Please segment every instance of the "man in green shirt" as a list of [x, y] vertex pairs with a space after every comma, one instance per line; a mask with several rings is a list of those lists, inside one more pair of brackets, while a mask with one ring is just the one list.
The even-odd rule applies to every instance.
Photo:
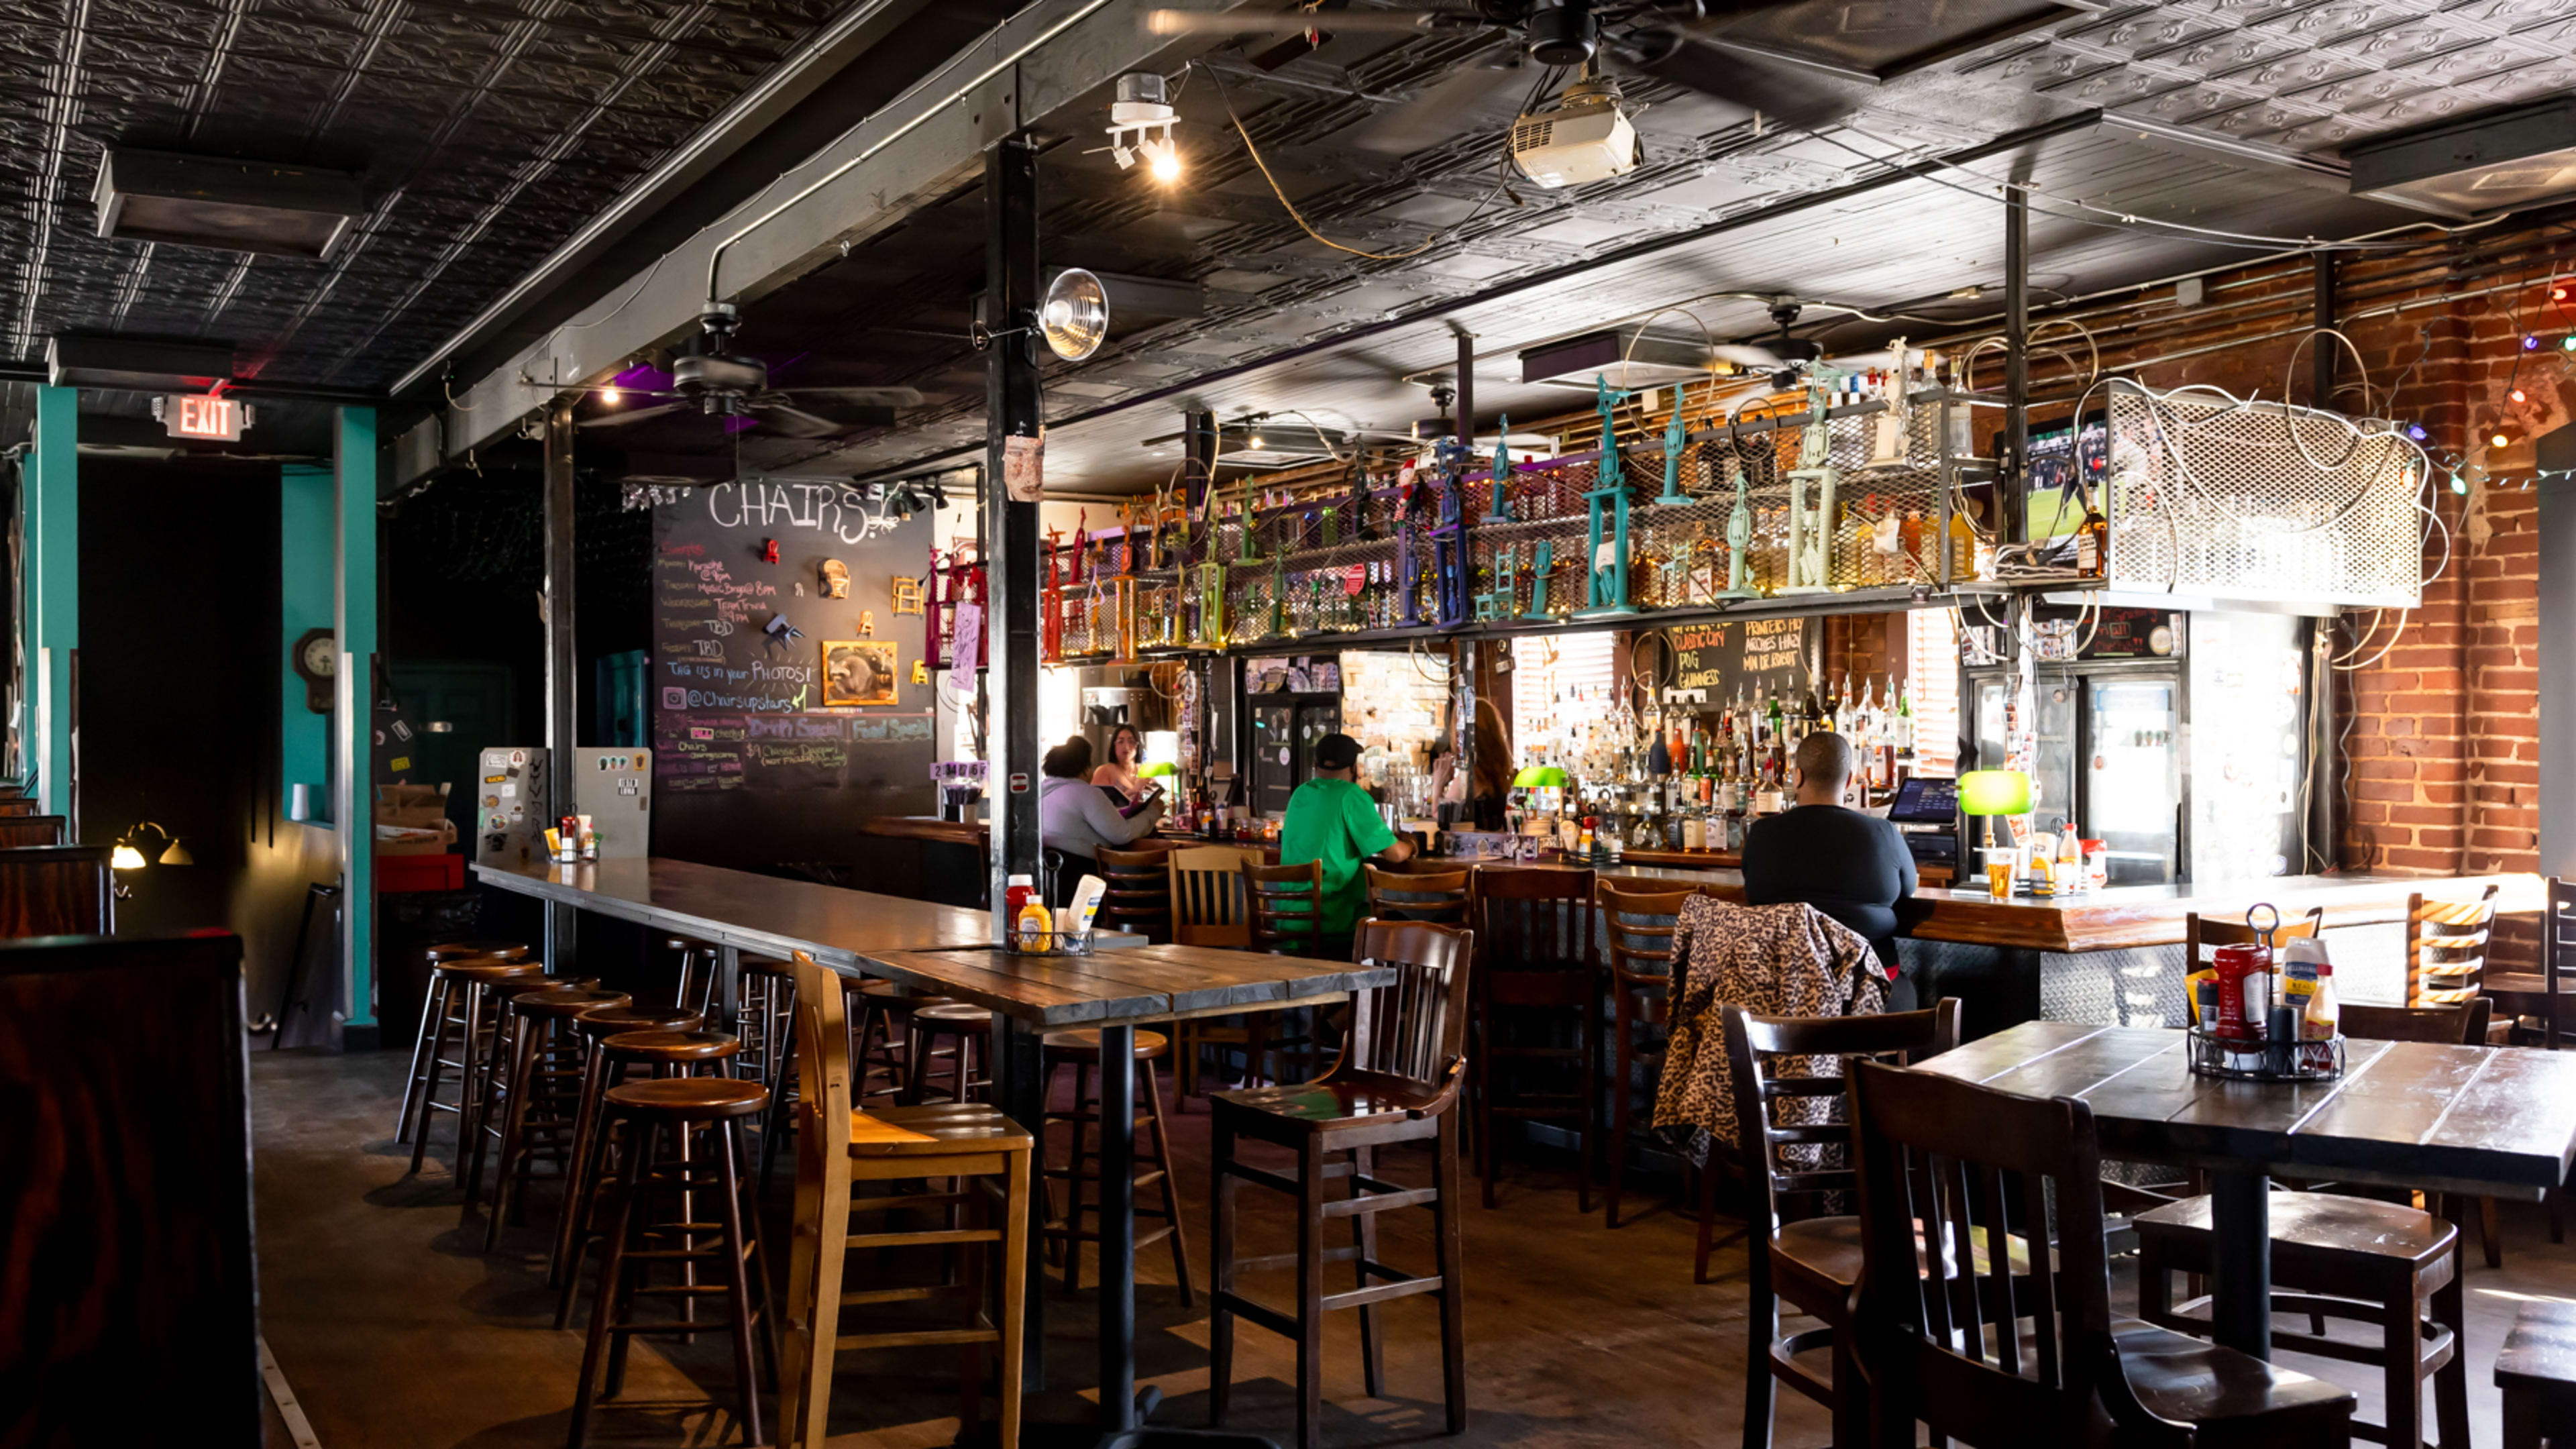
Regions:
[[1396, 865], [1413, 855], [1414, 845], [1388, 828], [1368, 794], [1354, 780], [1360, 749], [1356, 739], [1336, 732], [1321, 739], [1314, 750], [1315, 775], [1292, 793], [1282, 826], [1280, 861], [1288, 866], [1320, 861], [1322, 868], [1322, 936], [1328, 941], [1347, 940], [1365, 913], [1367, 895], [1361, 865], [1368, 859]]

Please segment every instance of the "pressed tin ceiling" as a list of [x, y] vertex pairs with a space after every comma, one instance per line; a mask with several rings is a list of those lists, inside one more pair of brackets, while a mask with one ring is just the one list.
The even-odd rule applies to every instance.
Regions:
[[[237, 343], [240, 375], [270, 382], [382, 388], [843, 10], [842, 0], [282, 0], [0, 0], [0, 356], [30, 357], [57, 331], [95, 330], [223, 339]], [[91, 200], [103, 146], [113, 143], [301, 162], [362, 172], [370, 209], [325, 262], [98, 238]]]

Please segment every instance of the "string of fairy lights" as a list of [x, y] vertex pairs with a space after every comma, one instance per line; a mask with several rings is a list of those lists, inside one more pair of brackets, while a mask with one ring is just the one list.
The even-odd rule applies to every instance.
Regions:
[[[2576, 468], [2552, 469], [2537, 465], [2493, 467], [2486, 460], [2491, 452], [2508, 449], [2523, 441], [2526, 429], [2509, 416], [2472, 433], [2477, 442], [2466, 452], [2436, 445], [2422, 423], [2408, 423], [2402, 431], [2422, 449], [2436, 479], [2445, 479], [2454, 495], [2467, 495], [2475, 484], [2496, 484], [2518, 480], [2520, 491], [2528, 491], [2540, 483], [2576, 475]], [[2528, 408], [2533, 396], [2522, 380], [2526, 365], [2537, 372], [2547, 361], [2556, 361], [2561, 376], [2576, 376], [2576, 328], [2552, 338], [2542, 331], [2523, 330], [2518, 302], [2514, 327], [2520, 338], [2514, 365], [2506, 380], [2505, 403], [2511, 408]], [[2549, 283], [2547, 300], [2563, 316], [2569, 316], [2569, 304], [2576, 281]]]

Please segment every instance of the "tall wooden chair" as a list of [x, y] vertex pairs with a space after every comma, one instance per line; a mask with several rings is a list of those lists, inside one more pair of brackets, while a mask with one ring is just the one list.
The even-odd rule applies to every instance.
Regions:
[[1329, 941], [1323, 931], [1322, 868], [1318, 861], [1292, 865], [1263, 865], [1248, 860], [1240, 867], [1249, 909], [1251, 949], [1302, 956], [1340, 956], [1348, 944]]
[[21, 815], [0, 819], [0, 848], [14, 848], [63, 845], [67, 843], [67, 817], [60, 815]]
[[2417, 893], [2409, 897], [2406, 1000], [2410, 1006], [2451, 1004], [2478, 995], [2484, 984], [2489, 944], [2496, 912], [2497, 885], [2490, 882], [2475, 901], [2438, 901]]
[[1638, 1040], [1641, 1027], [1663, 1028], [1667, 1022], [1678, 913], [1697, 890], [1660, 891], [1629, 888], [1606, 878], [1597, 882], [1597, 899], [1607, 939], [1613, 1010], [1609, 1173], [1605, 1196], [1607, 1226], [1617, 1228], [1638, 1084], [1634, 1079], [1641, 1061], [1651, 1069], [1644, 1093], [1651, 1103], [1666, 1049], [1661, 1039], [1641, 1046]]
[[[1758, 1240], [1748, 1255], [1752, 1311], [1747, 1363], [1743, 1449], [1767, 1449], [1771, 1442], [1775, 1380], [1836, 1412], [1836, 1444], [1856, 1444], [1865, 1406], [1854, 1391], [1848, 1300], [1861, 1268], [1858, 1218], [1813, 1215], [1822, 1194], [1850, 1190], [1849, 1125], [1812, 1120], [1831, 1113], [1798, 1109], [1821, 1101], [1839, 1106], [1841, 1077], [1785, 1071], [1773, 1058], [1884, 1056], [1920, 1060], [1957, 1045], [1961, 1004], [1947, 998], [1922, 1011], [1839, 1018], [1765, 1017], [1726, 1005], [1722, 1018], [1736, 1109], [1739, 1163], [1748, 1185], [1748, 1213]], [[1819, 1378], [1796, 1361], [1796, 1354], [1831, 1345], [1834, 1379]], [[1823, 1325], [1784, 1337], [1778, 1330], [1781, 1300]]]
[[2484, 995], [2493, 1002], [2495, 1015], [2512, 1025], [2517, 1041], [2536, 1041], [2546, 1049], [2557, 1050], [2562, 1036], [2576, 1028], [2576, 1005], [2566, 998], [2576, 995], [2576, 883], [2551, 876], [2547, 881], [2541, 928], [2542, 965], [2539, 973], [2486, 971], [2483, 982]]
[[[1240, 867], [1260, 863], [1260, 851], [1236, 847], [1177, 847], [1167, 854], [1173, 942], [1243, 950], [1251, 946], [1250, 912]], [[1231, 1020], [1190, 1019], [1174, 1023], [1176, 1107], [1185, 1108], [1188, 1099], [1203, 1095], [1201, 1079], [1207, 1049], [1240, 1047], [1247, 1053], [1246, 1080], [1264, 1074], [1264, 1063], [1273, 1035], [1268, 1017], [1258, 1013]]]
[[[1917, 1444], [1914, 1425], [1982, 1449], [2107, 1449], [2111, 1446], [2345, 1446], [2350, 1440], [2353, 1395], [2330, 1384], [2136, 1320], [2111, 1317], [2097, 1138], [2090, 1109], [2078, 1099], [2027, 1097], [1862, 1059], [1850, 1064], [1847, 1097], [1855, 1145], [1862, 1273], [1854, 1330], [1856, 1357], [1868, 1364], [1876, 1445]], [[2054, 1251], [2013, 1251], [2008, 1224], [2055, 1224]]]
[[114, 882], [111, 865], [111, 847], [102, 845], [50, 845], [0, 849], [0, 937], [25, 938], [65, 935], [114, 935]]
[[[1022, 1400], [1022, 1343], [1031, 1192], [1032, 1135], [990, 1106], [973, 1102], [854, 1111], [844, 996], [831, 972], [801, 950], [795, 953], [797, 1058], [803, 1090], [797, 1108], [798, 1169], [786, 1344], [780, 1376], [781, 1444], [819, 1449], [826, 1437], [834, 1358], [838, 1350], [947, 1345], [960, 1350], [960, 1415], [970, 1430], [980, 1421], [986, 1357], [998, 1354], [1001, 1449], [1016, 1449]], [[968, 1247], [958, 1285], [849, 1290], [844, 1283], [850, 1248], [902, 1246]], [[843, 1308], [953, 1296], [959, 1299], [963, 1317], [956, 1328], [855, 1334], [840, 1331]], [[853, 1232], [854, 1215], [945, 1205], [986, 1211], [981, 1225], [921, 1232]], [[966, 1178], [954, 1191], [853, 1197], [854, 1182]], [[988, 1313], [982, 1277], [988, 1252], [998, 1252], [998, 1323]]]
[[[1553, 1123], [1575, 1135], [1579, 1146], [1578, 1209], [1589, 1214], [1601, 1107], [1598, 1016], [1600, 965], [1594, 918], [1594, 873], [1587, 869], [1485, 866], [1476, 871], [1474, 922], [1482, 952], [1472, 993], [1474, 1137], [1481, 1168], [1483, 1205], [1493, 1208], [1503, 1146], [1493, 1130], [1496, 1118]], [[1571, 1087], [1502, 1096], [1504, 1068], [1548, 1064], [1573, 1078]], [[1539, 1040], [1505, 1041], [1504, 1013], [1523, 1015], [1524, 1034]]]
[[[1446, 1432], [1462, 1433], [1466, 1424], [1457, 1101], [1462, 1081], [1473, 934], [1433, 924], [1367, 921], [1355, 933], [1356, 960], [1398, 968], [1396, 983], [1356, 993], [1340, 1060], [1312, 1084], [1219, 1093], [1212, 1097], [1214, 1186], [1210, 1401], [1212, 1424], [1222, 1426], [1229, 1411], [1235, 1323], [1240, 1315], [1297, 1343], [1298, 1445], [1314, 1449], [1320, 1444], [1323, 1313], [1340, 1308], [1359, 1309], [1365, 1386], [1372, 1397], [1384, 1394], [1377, 1303], [1424, 1292], [1440, 1298]], [[1293, 1254], [1243, 1259], [1235, 1257], [1236, 1193], [1245, 1182], [1279, 1191], [1298, 1203], [1298, 1248]], [[1379, 1260], [1377, 1214], [1423, 1205], [1434, 1213], [1435, 1271], [1408, 1275]], [[1432, 1185], [1409, 1189], [1375, 1177], [1374, 1150], [1381, 1146], [1428, 1139], [1434, 1143]], [[1238, 1272], [1296, 1266], [1299, 1298], [1293, 1314], [1257, 1302], [1236, 1291]], [[1285, 1175], [1238, 1159], [1237, 1142], [1248, 1138], [1296, 1153], [1295, 1172]], [[1325, 1263], [1354, 1262], [1354, 1288], [1334, 1295], [1323, 1292]], [[1352, 1221], [1352, 1246], [1325, 1248], [1326, 1220], [1337, 1216]], [[1348, 1198], [1327, 1200], [1326, 1183], [1347, 1178]]]
[[[2387, 1422], [2384, 1426], [2355, 1425], [2356, 1434], [2399, 1449], [2421, 1449], [2424, 1380], [2431, 1379], [2441, 1445], [2469, 1443], [2458, 1216], [2467, 1203], [2437, 1194], [2432, 1213], [2399, 1203], [2331, 1190], [2274, 1194], [2270, 1204], [2272, 1302], [2277, 1314], [2305, 1316], [2309, 1331], [2299, 1333], [2276, 1318], [2274, 1347], [2376, 1368], [2382, 1375]], [[2210, 1199], [2197, 1195], [2136, 1215], [2140, 1319], [2184, 1333], [2207, 1334], [2207, 1299], [2174, 1302], [2170, 1275], [2180, 1271], [2196, 1279], [2211, 1271], [2214, 1247]], [[2346, 1004], [2340, 1013], [2348, 1038], [2456, 1045], [2483, 1043], [2491, 1005], [2481, 997], [2420, 1008]], [[2376, 1344], [2327, 1337], [2326, 1319], [2350, 1321], [2380, 1330]]]
[[1464, 868], [1437, 872], [1363, 864], [1370, 917], [1382, 920], [1413, 920], [1465, 927], [1471, 910], [1472, 869]]
[[1098, 929], [1139, 934], [1158, 944], [1172, 940], [1172, 897], [1167, 858], [1172, 852], [1168, 846], [1157, 845], [1139, 850], [1099, 849], [1094, 856], [1106, 888], [1095, 925]]

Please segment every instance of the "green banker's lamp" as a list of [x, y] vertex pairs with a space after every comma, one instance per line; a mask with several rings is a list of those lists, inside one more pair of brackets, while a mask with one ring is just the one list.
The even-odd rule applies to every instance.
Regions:
[[1990, 849], [1996, 845], [1992, 821], [1994, 817], [2025, 814], [2033, 808], [2032, 783], [2025, 772], [2014, 770], [1978, 770], [1961, 775], [1957, 782], [1957, 806], [1964, 815], [1987, 817], [1985, 845]]
[[1145, 764], [1138, 769], [1139, 777], [1170, 777], [1177, 776], [1179, 772], [1176, 763], [1168, 761], [1158, 761]]

